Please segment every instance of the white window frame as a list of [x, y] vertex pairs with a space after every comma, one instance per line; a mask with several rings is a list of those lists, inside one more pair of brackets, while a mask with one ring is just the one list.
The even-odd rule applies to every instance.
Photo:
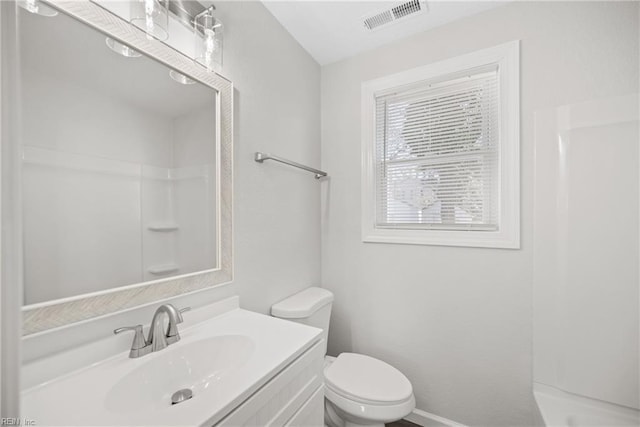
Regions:
[[[362, 83], [361, 101], [362, 139], [362, 238], [364, 242], [476, 247], [520, 249], [520, 177], [519, 44], [517, 40], [500, 45]], [[376, 96], [404, 86], [413, 85], [452, 75], [458, 75], [464, 71], [492, 65], [497, 66], [499, 83], [499, 200], [498, 229], [494, 231], [417, 229], [376, 227], [376, 203], [375, 104]]]

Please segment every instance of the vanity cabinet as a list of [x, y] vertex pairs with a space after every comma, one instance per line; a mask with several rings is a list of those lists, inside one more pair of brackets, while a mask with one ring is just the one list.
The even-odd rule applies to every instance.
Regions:
[[[77, 426], [96, 425], [96, 419], [104, 426], [199, 426], [203, 427], [234, 426], [323, 426], [323, 375], [325, 344], [318, 329], [237, 308], [238, 298], [233, 297], [190, 312], [185, 317], [180, 341], [162, 350], [132, 360], [128, 351], [108, 356], [104, 346], [116, 343], [117, 339], [109, 337], [108, 343], [97, 342], [27, 364], [22, 368], [27, 387], [21, 395], [24, 416], [36, 421], [38, 425]], [[185, 389], [191, 389], [193, 398], [171, 405], [171, 395]]]
[[324, 360], [324, 339], [315, 344], [277, 374], [263, 386], [218, 423], [215, 427], [262, 426], [324, 426], [324, 416], [323, 368]]

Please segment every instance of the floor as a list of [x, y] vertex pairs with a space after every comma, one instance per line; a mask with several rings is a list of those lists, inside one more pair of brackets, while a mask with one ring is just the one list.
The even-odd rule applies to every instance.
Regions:
[[420, 426], [411, 422], [404, 420], [400, 420], [395, 422], [387, 424], [386, 423], [386, 427], [420, 427]]

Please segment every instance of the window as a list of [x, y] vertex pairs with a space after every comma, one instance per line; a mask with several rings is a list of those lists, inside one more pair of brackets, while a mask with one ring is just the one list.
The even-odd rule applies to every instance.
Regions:
[[363, 196], [362, 231], [364, 242], [376, 242], [514, 248], [519, 248], [519, 121], [518, 41], [364, 83], [362, 88], [363, 126]]

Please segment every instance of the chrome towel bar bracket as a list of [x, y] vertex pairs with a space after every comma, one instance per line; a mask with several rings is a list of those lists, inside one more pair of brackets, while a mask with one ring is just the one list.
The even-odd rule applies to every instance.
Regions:
[[268, 154], [260, 152], [256, 152], [255, 155], [254, 160], [259, 163], [262, 163], [266, 160], [272, 160], [305, 170], [314, 173], [316, 179], [328, 176], [326, 172], [295, 162], [282, 158]]

